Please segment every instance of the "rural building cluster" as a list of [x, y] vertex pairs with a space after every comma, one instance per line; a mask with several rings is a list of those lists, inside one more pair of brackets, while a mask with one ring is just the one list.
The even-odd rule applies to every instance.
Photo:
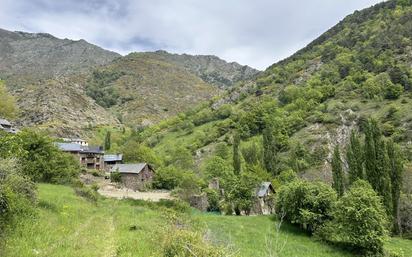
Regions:
[[63, 138], [63, 142], [57, 143], [58, 148], [63, 151], [72, 154], [79, 162], [82, 166], [88, 169], [102, 170], [108, 174], [116, 172], [120, 173], [120, 178], [122, 185], [126, 188], [134, 190], [142, 190], [148, 188], [150, 188], [153, 180], [154, 170], [150, 164], [145, 163], [123, 164], [123, 154], [106, 154], [101, 146], [91, 146], [84, 140], [76, 138], [71, 139], [69, 138]]

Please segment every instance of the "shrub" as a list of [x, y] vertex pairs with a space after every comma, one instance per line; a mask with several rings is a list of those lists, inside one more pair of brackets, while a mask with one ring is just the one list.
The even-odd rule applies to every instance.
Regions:
[[403, 237], [410, 239], [412, 239], [412, 196], [402, 195], [400, 200], [399, 211], [400, 220], [399, 220], [402, 233]]
[[368, 253], [374, 256], [383, 252], [383, 246], [384, 240], [387, 235], [387, 227], [388, 223], [386, 214], [380, 198], [377, 194], [367, 182], [362, 180], [358, 180], [352, 185], [347, 193], [339, 200], [333, 213], [334, 219], [325, 226], [320, 233], [322, 237], [328, 241], [344, 244], [364, 253]]
[[276, 204], [277, 208], [276, 209], [277, 214], [281, 216], [285, 215], [284, 219], [289, 222], [294, 224], [298, 224], [311, 233], [313, 232], [324, 223], [332, 218], [332, 211], [337, 200], [336, 192], [329, 186], [320, 182], [313, 183], [305, 181], [297, 180], [281, 187], [277, 193]]
[[82, 197], [92, 202], [97, 202], [98, 198], [98, 194], [96, 191], [89, 187], [85, 186], [81, 187], [78, 187], [74, 188], [75, 192], [77, 195]]
[[207, 210], [211, 212], [216, 212], [220, 211], [220, 209], [219, 205], [220, 199], [219, 192], [215, 191], [217, 190], [209, 189], [205, 189], [204, 192], [206, 193], [208, 201], [209, 206], [208, 206]]
[[121, 176], [120, 172], [116, 171], [117, 172], [111, 172], [110, 174], [110, 178], [111, 182], [113, 182], [117, 183], [121, 182]]
[[225, 252], [223, 248], [215, 247], [210, 244], [204, 240], [201, 233], [188, 230], [180, 229], [173, 229], [173, 231], [168, 231], [167, 235], [163, 236], [162, 245], [163, 252], [163, 256], [168, 257], [173, 257], [177, 256], [186, 257], [196, 256], [201, 257], [216, 257], [229, 256]]
[[184, 175], [182, 171], [173, 166], [167, 166], [169, 167], [161, 168], [155, 173], [153, 181], [153, 185], [155, 188], [162, 189], [166, 189], [170, 190], [175, 188], [179, 186], [181, 184]]
[[20, 173], [21, 168], [17, 161], [12, 159], [0, 159], [0, 234], [2, 234], [3, 229], [7, 226], [11, 227], [16, 220], [24, 216], [29, 216], [34, 214], [34, 207], [36, 200], [36, 189], [35, 185], [31, 180]]

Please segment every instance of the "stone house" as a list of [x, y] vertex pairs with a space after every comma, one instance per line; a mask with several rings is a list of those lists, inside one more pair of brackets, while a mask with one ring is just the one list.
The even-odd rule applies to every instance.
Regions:
[[102, 147], [94, 146], [88, 146], [82, 145], [75, 143], [56, 143], [57, 147], [61, 150], [68, 153], [72, 154], [77, 159], [78, 159], [80, 164], [84, 167], [90, 169], [94, 169], [98, 170], [103, 169], [104, 165], [103, 157], [104, 153]]
[[151, 188], [154, 174], [155, 172], [151, 165], [144, 163], [139, 163], [135, 164], [116, 164], [112, 167], [111, 172], [119, 172], [121, 176], [121, 182], [126, 188], [131, 189], [135, 191], [137, 190], [141, 191], [146, 189]]
[[251, 210], [250, 214], [259, 215], [266, 215], [273, 214], [275, 210], [274, 201], [275, 190], [271, 183], [272, 182], [262, 182], [258, 189], [257, 187], [256, 193], [255, 200]]
[[0, 117], [0, 130], [2, 130], [8, 133], [11, 133], [15, 134], [19, 131], [16, 129], [15, 129], [9, 121], [5, 119], [1, 119]]
[[106, 172], [110, 172], [113, 166], [117, 164], [122, 164], [123, 162], [123, 155], [121, 154], [106, 154], [103, 156], [104, 164], [104, 169]]

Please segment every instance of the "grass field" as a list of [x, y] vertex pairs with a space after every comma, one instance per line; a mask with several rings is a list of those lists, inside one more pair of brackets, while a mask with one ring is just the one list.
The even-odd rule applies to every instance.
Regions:
[[[8, 257], [45, 256], [107, 257], [118, 256], [162, 256], [161, 248], [157, 236], [168, 222], [162, 214], [162, 209], [155, 208], [130, 201], [121, 201], [109, 199], [102, 199], [96, 204], [88, 201], [75, 195], [71, 187], [42, 184], [39, 187], [39, 208], [37, 220], [31, 221], [22, 221], [7, 238], [0, 252], [0, 256]], [[204, 229], [206, 238], [216, 244], [227, 246], [238, 256], [247, 257], [268, 256], [282, 248], [280, 256], [289, 257], [301, 256], [314, 257], [344, 257], [353, 255], [317, 241], [303, 233], [294, 227], [286, 224], [282, 225], [279, 233], [276, 232], [276, 222], [272, 217], [264, 216], [246, 217], [224, 216], [194, 212], [192, 219], [200, 223]], [[406, 256], [412, 252], [412, 242], [400, 239], [390, 239], [385, 248], [398, 251], [402, 249]]]

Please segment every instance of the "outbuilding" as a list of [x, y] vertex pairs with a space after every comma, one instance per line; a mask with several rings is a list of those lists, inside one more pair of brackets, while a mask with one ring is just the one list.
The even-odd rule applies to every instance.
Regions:
[[119, 172], [121, 177], [121, 182], [123, 186], [129, 189], [141, 191], [151, 188], [154, 174], [155, 172], [152, 166], [146, 163], [137, 163], [135, 164], [116, 164], [112, 167], [111, 172]]

